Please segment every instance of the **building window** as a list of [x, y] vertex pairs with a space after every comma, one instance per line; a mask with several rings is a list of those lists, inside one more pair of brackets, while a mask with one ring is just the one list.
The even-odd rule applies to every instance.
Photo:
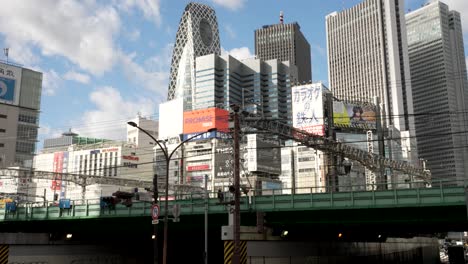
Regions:
[[0, 147], [4, 147], [4, 143], [0, 143]]
[[1, 114], [0, 113], [0, 118], [2, 118], [6, 119], [7, 117], [7, 115]]
[[4, 129], [0, 129], [0, 133], [5, 133], [7, 131]]

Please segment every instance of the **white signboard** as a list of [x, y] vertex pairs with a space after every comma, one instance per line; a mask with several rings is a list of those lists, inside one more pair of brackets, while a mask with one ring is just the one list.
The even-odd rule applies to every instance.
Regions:
[[293, 114], [293, 126], [297, 128], [313, 134], [323, 136], [324, 134], [324, 124], [323, 101], [323, 93], [322, 89], [324, 89], [322, 83], [314, 83], [305, 85], [297, 86], [292, 87], [293, 102], [292, 106]]
[[159, 139], [167, 139], [173, 137], [177, 137], [183, 133], [183, 98], [179, 98], [173, 100], [162, 103], [159, 106]]

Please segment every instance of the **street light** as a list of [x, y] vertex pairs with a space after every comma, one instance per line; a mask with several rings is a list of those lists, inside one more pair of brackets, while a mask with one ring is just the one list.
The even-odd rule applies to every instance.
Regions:
[[[162, 146], [160, 141], [155, 139], [152, 135], [145, 130], [138, 126], [135, 122], [129, 121], [127, 124], [138, 129], [153, 139], [157, 144], [163, 153], [165, 158], [166, 164], [166, 168], [165, 191], [165, 204], [164, 209], [165, 207], [164, 224], [164, 231], [163, 254], [163, 264], [167, 264], [167, 250], [168, 216], [168, 201], [169, 173], [169, 169], [170, 161], [173, 155], [180, 146], [189, 141], [203, 134], [211, 132], [216, 130], [216, 128], [212, 128], [204, 132], [199, 133], [192, 136], [186, 139], [181, 142], [174, 148], [170, 154], [168, 152], [167, 147], [164, 142]], [[157, 244], [156, 242], [155, 251], [155, 260], [157, 264]], [[157, 186], [155, 186], [154, 195], [157, 196]], [[156, 198], [154, 203], [158, 203], [157, 202]], [[156, 232], [156, 226], [155, 228], [155, 234]], [[155, 181], [157, 179], [152, 179]], [[157, 240], [157, 236], [155, 240]]]

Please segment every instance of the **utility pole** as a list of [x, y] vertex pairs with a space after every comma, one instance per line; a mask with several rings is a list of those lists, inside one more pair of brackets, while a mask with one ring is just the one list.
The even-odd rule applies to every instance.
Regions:
[[240, 107], [237, 105], [230, 105], [234, 112], [233, 116], [234, 126], [233, 138], [234, 140], [234, 215], [233, 220], [234, 228], [234, 249], [232, 261], [232, 264], [240, 264], [240, 190], [240, 166], [239, 162], [240, 158], [240, 143], [239, 145], [240, 137], [240, 130], [239, 113]]
[[209, 200], [208, 193], [208, 174], [205, 174], [204, 178], [205, 182], [205, 201], [204, 228], [205, 229], [204, 234], [204, 244], [205, 249], [204, 256], [204, 263], [207, 264], [208, 264], [208, 204]]

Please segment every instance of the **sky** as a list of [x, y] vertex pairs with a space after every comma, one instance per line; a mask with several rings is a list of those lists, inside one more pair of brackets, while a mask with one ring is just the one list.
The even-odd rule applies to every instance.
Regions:
[[[125, 140], [126, 121], [139, 115], [158, 119], [159, 104], [166, 101], [172, 49], [180, 18], [189, 1], [184, 0], [17, 0], [0, 0], [0, 47], [10, 49], [9, 60], [43, 73], [43, 84], [40, 121], [39, 150], [44, 138], [56, 137], [69, 129], [83, 136]], [[352, 0], [201, 0], [215, 9], [218, 21], [222, 51], [240, 59], [254, 56], [254, 30], [264, 25], [278, 23], [280, 10], [284, 12], [285, 23], [298, 22], [311, 47], [313, 80], [328, 83], [325, 24], [325, 16], [332, 12], [349, 8], [362, 1]], [[465, 39], [465, 50], [468, 46], [468, 0], [444, 0], [450, 8], [461, 13]], [[405, 0], [405, 11], [416, 10], [428, 0]], [[6, 58], [0, 54], [2, 61]]]

